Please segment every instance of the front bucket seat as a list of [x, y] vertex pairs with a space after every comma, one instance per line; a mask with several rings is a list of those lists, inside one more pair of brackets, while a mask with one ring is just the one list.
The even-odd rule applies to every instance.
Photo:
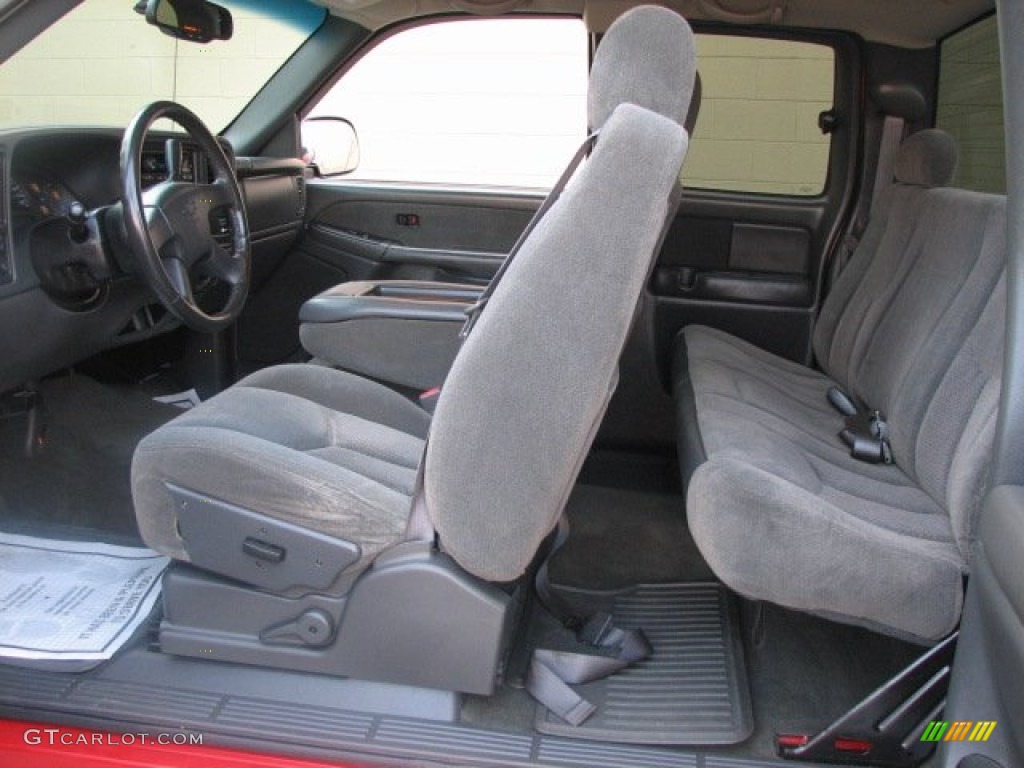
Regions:
[[641, 7], [626, 13], [607, 31], [594, 60], [588, 98], [588, 120], [600, 137], [575, 178], [525, 240], [453, 363], [432, 419], [415, 404], [374, 381], [315, 365], [284, 365], [259, 371], [152, 433], [138, 445], [131, 477], [138, 523], [147, 545], [179, 562], [166, 576], [162, 648], [180, 653], [482, 693], [490, 693], [516, 604], [515, 587], [555, 525], [617, 381], [618, 362], [657, 249], [678, 199], [680, 171], [689, 140], [684, 127], [696, 71], [692, 33], [683, 18], [663, 8]]

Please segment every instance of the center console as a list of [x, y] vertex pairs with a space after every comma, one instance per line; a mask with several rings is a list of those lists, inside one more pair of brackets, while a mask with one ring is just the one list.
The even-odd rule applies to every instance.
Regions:
[[443, 382], [459, 348], [459, 333], [466, 319], [466, 309], [480, 298], [483, 287], [457, 284], [417, 281], [345, 282], [307, 301], [300, 310], [300, 337], [305, 350], [322, 362], [399, 387], [421, 392], [438, 386]]

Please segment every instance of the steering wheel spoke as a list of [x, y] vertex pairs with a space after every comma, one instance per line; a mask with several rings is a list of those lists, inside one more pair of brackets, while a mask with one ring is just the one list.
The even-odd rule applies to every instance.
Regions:
[[147, 228], [147, 232], [155, 250], [160, 254], [168, 242], [173, 239], [174, 234], [166, 218], [161, 210], [155, 207], [145, 207], [145, 216]]
[[220, 178], [211, 183], [196, 185], [202, 199], [209, 204], [211, 210], [227, 207], [233, 207], [235, 203], [234, 197], [231, 191], [229, 183]]
[[197, 263], [196, 271], [203, 276], [212, 277], [233, 285], [243, 276], [242, 265], [239, 258], [230, 250], [221, 246], [216, 240], [211, 238], [209, 255]]
[[195, 307], [195, 303], [188, 266], [179, 258], [175, 256], [169, 256], [161, 259], [163, 269], [178, 295], [188, 305]]
[[[248, 292], [251, 260], [248, 226], [243, 197], [232, 164], [215, 138], [194, 113], [179, 104], [164, 101], [154, 103], [142, 110], [127, 128], [121, 147], [122, 197], [125, 230], [141, 274], [161, 302], [188, 327], [205, 332], [216, 332], [233, 322], [241, 312]], [[171, 179], [143, 190], [141, 179], [142, 153], [148, 131], [154, 122], [166, 117], [183, 127], [191, 140], [206, 156], [213, 180], [208, 183], [194, 183]], [[228, 286], [227, 297], [220, 311], [207, 311], [195, 301], [192, 277], [218, 278]]]

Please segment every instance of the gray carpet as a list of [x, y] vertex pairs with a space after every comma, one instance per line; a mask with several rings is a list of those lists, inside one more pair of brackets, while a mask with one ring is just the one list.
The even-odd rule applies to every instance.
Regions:
[[66, 375], [45, 380], [42, 387], [48, 429], [46, 448], [41, 455], [28, 459], [22, 452], [26, 420], [20, 416], [0, 421], [0, 525], [6, 530], [45, 534], [56, 527], [101, 532], [103, 540], [114, 541], [109, 535], [137, 537], [130, 491], [129, 473], [132, 454], [139, 439], [180, 412], [175, 408], [154, 402], [147, 396], [131, 390], [104, 385], [82, 375]]
[[574, 489], [567, 507], [570, 524], [570, 535], [566, 545], [553, 557], [549, 572], [553, 583], [589, 589], [616, 589], [641, 584], [689, 582], [714, 580], [714, 576], [697, 549], [687, 528], [683, 498], [679, 494], [641, 492], [632, 490], [581, 484]]
[[[830, 723], [925, 652], [924, 648], [860, 628], [842, 624], [766, 604], [764, 639], [755, 645], [749, 630], [745, 632], [747, 666], [754, 706], [755, 732], [746, 745], [746, 753], [758, 757], [769, 757], [775, 754], [774, 738], [777, 733], [814, 732]], [[747, 602], [744, 620], [748, 629], [753, 623], [753, 605]]]

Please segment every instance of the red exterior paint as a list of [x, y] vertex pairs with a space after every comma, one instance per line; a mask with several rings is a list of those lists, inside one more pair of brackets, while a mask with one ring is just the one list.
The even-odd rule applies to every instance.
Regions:
[[[359, 768], [356, 764], [279, 756], [220, 747], [148, 743], [142, 744], [138, 736], [97, 731], [32, 722], [0, 719], [0, 760], [5, 768], [321, 768]], [[40, 743], [28, 743], [38, 739]]]

